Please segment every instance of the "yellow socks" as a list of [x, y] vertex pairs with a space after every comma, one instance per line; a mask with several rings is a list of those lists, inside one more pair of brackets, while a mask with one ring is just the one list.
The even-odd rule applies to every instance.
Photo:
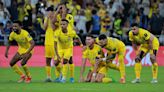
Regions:
[[60, 62], [56, 67], [55, 72], [56, 78], [59, 78], [60, 76], [62, 66]]
[[21, 76], [24, 75], [23, 73], [18, 66], [19, 65], [14, 64], [16, 65], [12, 66], [12, 68], [15, 72]]
[[156, 63], [152, 64], [152, 71], [153, 79], [157, 79], [158, 73], [158, 65], [159, 64]]
[[27, 65], [24, 65], [22, 66], [24, 70], [27, 77], [31, 77], [29, 70], [27, 67]]
[[108, 83], [112, 82], [112, 79], [110, 78], [106, 78], [108, 77], [102, 79], [103, 84], [104, 83]]
[[134, 67], [135, 71], [136, 77], [138, 79], [140, 79], [140, 75], [141, 71], [142, 68], [141, 63], [135, 63], [135, 69]]
[[69, 64], [70, 76], [70, 78], [74, 78], [74, 64]]
[[125, 70], [124, 57], [125, 56], [122, 55], [118, 56], [119, 63], [119, 67], [120, 73], [121, 78], [125, 78]]
[[62, 74], [63, 78], [66, 78], [67, 74], [68, 66], [68, 64], [63, 64]]
[[51, 66], [46, 66], [46, 68], [47, 78], [51, 78]]

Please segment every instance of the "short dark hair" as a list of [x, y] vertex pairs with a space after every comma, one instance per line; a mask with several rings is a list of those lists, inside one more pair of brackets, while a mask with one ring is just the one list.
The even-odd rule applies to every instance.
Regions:
[[92, 34], [87, 34], [86, 37], [96, 38], [92, 35]]
[[70, 22], [66, 19], [62, 19], [61, 21], [64, 21], [68, 23]]
[[92, 14], [94, 15], [98, 13], [97, 12], [96, 10], [92, 10]]
[[19, 26], [22, 26], [22, 22], [18, 20], [16, 20], [12, 22], [15, 23], [19, 24]]
[[0, 2], [0, 5], [4, 6], [2, 5], [4, 5], [3, 2]]
[[133, 23], [132, 22], [131, 27], [137, 26], [135, 27], [139, 27], [138, 23]]
[[54, 11], [54, 6], [52, 5], [45, 10], [47, 11]]
[[103, 40], [108, 38], [107, 37], [105, 34], [101, 34], [100, 36], [99, 34], [99, 40]]
[[0, 26], [4, 26], [5, 25], [1, 22], [0, 21]]

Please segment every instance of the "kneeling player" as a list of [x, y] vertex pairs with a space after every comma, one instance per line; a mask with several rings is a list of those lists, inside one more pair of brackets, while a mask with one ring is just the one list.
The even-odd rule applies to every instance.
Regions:
[[[94, 37], [91, 35], [87, 35], [86, 38], [86, 45], [85, 49], [83, 49], [82, 63], [80, 75], [80, 79], [79, 82], [91, 82], [92, 75], [93, 76], [97, 76], [93, 74], [94, 67], [96, 62], [96, 57], [103, 56], [103, 52], [101, 48], [101, 47], [94, 43], [95, 41], [94, 42]], [[91, 65], [91, 67], [87, 75], [86, 79], [85, 80], [83, 74], [85, 70], [85, 66], [87, 59], [88, 59]], [[101, 64], [99, 64], [98, 69], [95, 71], [97, 72], [105, 74], [106, 73], [105, 62], [101, 62]]]
[[107, 55], [107, 60], [109, 60], [113, 61], [115, 59], [116, 55], [118, 55], [119, 67], [119, 69], [113, 64], [111, 62], [107, 62], [107, 66], [120, 71], [120, 77], [121, 75], [120, 82], [120, 83], [124, 83], [126, 82], [125, 79], [125, 68], [124, 59], [126, 48], [125, 49], [125, 44], [121, 41], [115, 38], [107, 37], [105, 37], [107, 36], [103, 34], [99, 36], [100, 37], [96, 39], [97, 44], [98, 44], [102, 47], [106, 49], [107, 51], [108, 57]]

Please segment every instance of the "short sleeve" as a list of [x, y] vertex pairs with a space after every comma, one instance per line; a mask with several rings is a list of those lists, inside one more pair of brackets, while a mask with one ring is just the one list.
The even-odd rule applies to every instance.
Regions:
[[68, 14], [67, 19], [69, 22], [72, 28], [74, 28], [74, 19], [72, 15]]
[[149, 40], [150, 38], [150, 33], [149, 32], [145, 30], [144, 32], [143, 30], [143, 35], [142, 35], [145, 40]]
[[32, 39], [32, 38], [29, 33], [25, 31], [25, 36], [27, 39], [27, 41], [31, 41]]
[[14, 35], [12, 31], [9, 36], [9, 41], [13, 41], [14, 39], [13, 40]]
[[46, 16], [44, 19], [44, 24], [48, 19]]
[[98, 45], [99, 41], [98, 36], [96, 39], [96, 42]]
[[88, 53], [87, 49], [83, 51], [82, 54], [82, 58], [85, 58], [86, 59], [88, 55], [86, 54]]
[[129, 33], [129, 40], [132, 41], [133, 41], [133, 35], [131, 30]]
[[98, 57], [101, 56], [99, 57], [104, 57], [104, 55], [103, 51], [101, 47], [99, 47], [98, 50]]

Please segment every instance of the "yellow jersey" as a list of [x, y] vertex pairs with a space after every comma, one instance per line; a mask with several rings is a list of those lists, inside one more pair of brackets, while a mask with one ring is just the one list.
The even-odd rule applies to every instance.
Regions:
[[16, 32], [11, 32], [9, 37], [9, 41], [11, 41], [15, 40], [17, 42], [18, 46], [18, 50], [19, 54], [26, 53], [24, 52], [28, 51], [28, 49], [29, 49], [31, 45], [30, 42], [32, 39], [32, 38], [29, 33], [25, 30], [21, 29], [21, 33], [20, 34], [14, 33]]
[[[105, 47], [103, 47], [107, 50], [108, 54], [114, 54], [121, 53], [122, 49], [126, 48], [125, 47], [125, 44], [121, 41], [115, 38], [109, 37], [107, 37], [107, 43]], [[99, 40], [100, 39], [96, 38], [96, 43], [99, 44]]]
[[[50, 19], [48, 25], [48, 26], [45, 33], [45, 43], [43, 44], [48, 45], [53, 45], [54, 47], [54, 32], [52, 28], [52, 24]], [[47, 17], [43, 20], [46, 21], [47, 21], [48, 18]]]
[[91, 21], [92, 17], [92, 13], [91, 10], [87, 8], [86, 10], [85, 8], [85, 15], [87, 19], [87, 21]]
[[77, 37], [77, 35], [75, 31], [71, 29], [67, 28], [68, 32], [67, 33], [63, 33], [61, 29], [61, 28], [55, 32], [54, 37], [54, 41], [56, 41], [58, 45], [59, 49], [63, 49], [72, 48], [73, 46], [73, 38], [76, 37]]
[[[148, 31], [144, 29], [140, 28], [139, 27], [139, 31], [137, 35], [133, 35], [133, 33], [131, 30], [129, 33], [129, 40], [135, 43], [136, 44], [148, 44], [150, 38], [152, 34]], [[154, 38], [156, 38], [155, 35]]]
[[[102, 49], [99, 45], [95, 44], [94, 45], [94, 46], [91, 50], [89, 47], [85, 47], [87, 48], [83, 51], [82, 56], [82, 58], [88, 59], [91, 65], [91, 67], [94, 67], [96, 61], [96, 57], [99, 57], [101, 54], [101, 57], [103, 57], [103, 53]], [[106, 62], [101, 62], [100, 65], [105, 65]]]
[[[68, 29], [70, 26], [73, 30], [74, 26], [74, 18], [71, 14], [67, 14], [66, 17], [66, 21], [67, 19], [69, 21], [68, 25]], [[59, 23], [60, 25], [61, 23], [61, 19], [62, 21], [60, 14], [57, 15], [57, 20]]]

